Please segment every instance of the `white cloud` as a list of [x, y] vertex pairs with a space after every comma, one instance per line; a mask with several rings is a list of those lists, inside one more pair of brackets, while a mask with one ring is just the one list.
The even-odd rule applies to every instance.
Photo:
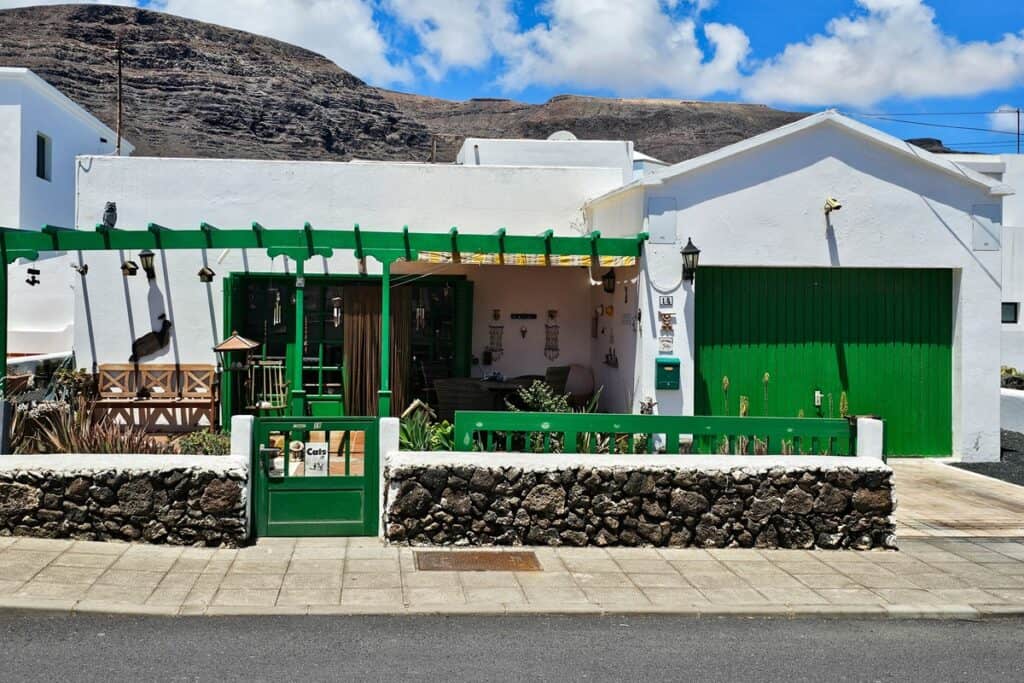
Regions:
[[863, 9], [855, 15], [836, 18], [830, 21], [824, 34], [818, 34], [803, 42], [788, 45], [780, 54], [756, 66], [741, 88], [743, 97], [756, 101], [809, 105], [842, 104], [866, 106], [888, 98], [908, 99], [945, 96], [968, 96], [1009, 87], [1024, 78], [1024, 32], [1004, 34], [997, 42], [980, 41], [963, 43], [943, 32], [935, 21], [934, 11], [920, 0], [857, 0]]
[[1017, 108], [1009, 104], [1005, 104], [1000, 106], [992, 113], [988, 115], [989, 126], [995, 130], [1016, 133], [1017, 131]]
[[388, 0], [385, 6], [394, 14], [395, 19], [413, 30], [423, 50], [415, 61], [431, 79], [440, 80], [451, 68], [482, 67], [491, 59], [503, 37], [515, 32], [516, 19], [507, 0], [433, 0], [427, 3], [420, 0]]
[[378, 84], [404, 83], [412, 80], [412, 73], [405, 61], [388, 59], [388, 44], [374, 20], [372, 6], [363, 0], [239, 0], [212, 2], [208, 0], [160, 0], [150, 5], [155, 9], [268, 36], [299, 45], [324, 55], [348, 71]]
[[738, 27], [710, 22], [703, 26], [703, 33], [712, 48], [710, 58], [702, 49], [698, 40], [696, 23], [693, 18], [675, 19], [658, 0], [635, 0], [627, 4], [616, 0], [550, 0], [540, 7], [549, 20], [515, 36], [506, 36], [499, 48], [508, 68], [498, 79], [504, 87], [514, 91], [538, 84], [545, 85], [609, 89], [620, 94], [638, 95], [661, 90], [680, 94], [703, 95], [736, 88], [740, 80], [739, 67], [749, 51], [748, 37]]

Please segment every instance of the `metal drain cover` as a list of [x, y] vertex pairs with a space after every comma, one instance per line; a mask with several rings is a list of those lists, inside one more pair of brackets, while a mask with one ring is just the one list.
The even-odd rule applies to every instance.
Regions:
[[543, 571], [534, 551], [512, 551], [506, 552], [484, 551], [414, 551], [416, 569], [422, 571]]

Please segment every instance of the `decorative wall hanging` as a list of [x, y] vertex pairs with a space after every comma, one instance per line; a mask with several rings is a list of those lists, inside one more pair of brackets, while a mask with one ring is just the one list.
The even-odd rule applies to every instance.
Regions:
[[493, 360], [497, 361], [502, 357], [503, 351], [503, 325], [489, 325], [489, 344], [488, 349]]
[[559, 357], [559, 325], [555, 324], [545, 324], [545, 340], [544, 355], [549, 361], [553, 361]]
[[[342, 321], [342, 297], [331, 297], [332, 313], [332, 323], [334, 328], [339, 328]], [[417, 311], [417, 329], [422, 329], [421, 324], [421, 313], [424, 309], [420, 308]]]
[[672, 334], [674, 326], [673, 314], [660, 312], [659, 317], [661, 328], [661, 334]]
[[165, 314], [161, 313], [158, 317], [160, 324], [160, 328], [147, 333], [138, 338], [132, 342], [132, 352], [129, 358], [129, 362], [135, 363], [143, 358], [154, 354], [168, 346], [170, 341], [170, 331], [173, 325], [171, 321], [167, 318]]
[[492, 320], [497, 321], [501, 319], [501, 310], [499, 309], [492, 309]]

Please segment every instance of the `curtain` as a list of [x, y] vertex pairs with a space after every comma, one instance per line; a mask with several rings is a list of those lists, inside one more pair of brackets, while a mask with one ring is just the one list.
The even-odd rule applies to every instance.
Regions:
[[[344, 313], [344, 353], [347, 378], [345, 393], [346, 415], [377, 416], [377, 393], [380, 387], [381, 305], [381, 290], [379, 286], [351, 285], [343, 289]], [[392, 415], [400, 415], [408, 404], [411, 345], [411, 306], [410, 289], [402, 287], [391, 290], [391, 367]]]

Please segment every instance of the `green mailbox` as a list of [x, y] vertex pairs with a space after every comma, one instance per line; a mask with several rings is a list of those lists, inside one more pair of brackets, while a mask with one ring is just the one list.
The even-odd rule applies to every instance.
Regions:
[[676, 390], [680, 389], [680, 360], [676, 357], [658, 357], [656, 360], [656, 389], [661, 390]]

